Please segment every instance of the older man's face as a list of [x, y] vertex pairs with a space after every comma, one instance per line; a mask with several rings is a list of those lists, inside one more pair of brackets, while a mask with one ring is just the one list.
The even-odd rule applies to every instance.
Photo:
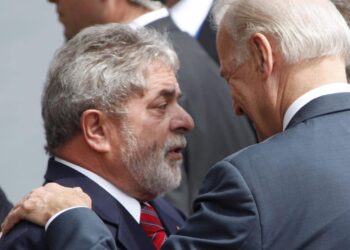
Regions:
[[268, 125], [268, 118], [267, 114], [272, 111], [268, 109], [269, 100], [268, 96], [269, 96], [266, 85], [263, 81], [257, 65], [260, 64], [250, 54], [243, 64], [237, 65], [235, 60], [236, 50], [234, 42], [224, 26], [221, 25], [218, 34], [217, 40], [218, 52], [220, 60], [221, 70], [221, 74], [226, 80], [229, 86], [234, 107], [234, 110], [237, 115], [247, 114], [252, 121], [257, 131], [258, 136], [260, 140], [264, 139], [270, 135], [265, 134], [266, 128], [266, 122]]
[[64, 34], [67, 40], [71, 39], [77, 33], [84, 28], [97, 24], [103, 24], [102, 19], [104, 12], [103, 5], [102, 1], [98, 0], [49, 0], [49, 2], [56, 4], [56, 8], [58, 16], [60, 21], [64, 26]]
[[157, 64], [152, 66], [147, 81], [146, 89], [142, 95], [131, 99], [127, 105], [127, 116], [122, 122], [121, 126], [123, 145], [121, 145], [121, 153], [122, 161], [126, 169], [141, 189], [154, 196], [164, 193], [175, 188], [180, 184], [181, 177], [182, 151], [186, 144], [184, 135], [192, 129], [194, 125], [192, 118], [179, 105], [177, 101], [180, 95], [180, 90], [174, 72], [165, 66]]

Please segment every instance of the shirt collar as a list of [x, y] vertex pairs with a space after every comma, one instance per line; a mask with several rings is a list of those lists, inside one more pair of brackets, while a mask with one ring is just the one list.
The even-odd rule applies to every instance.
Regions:
[[286, 129], [289, 123], [297, 112], [304, 106], [311, 101], [321, 96], [337, 93], [346, 92], [350, 92], [350, 85], [347, 83], [330, 83], [314, 89], [307, 92], [301, 96], [296, 99], [288, 108], [284, 116], [283, 123], [283, 131]]
[[138, 223], [140, 223], [141, 207], [139, 202], [134, 198], [128, 195], [119, 189], [111, 183], [103, 178], [88, 170], [72, 163], [62, 159], [58, 157], [54, 157], [55, 161], [59, 162], [75, 170], [84, 175], [88, 178], [93, 181], [106, 191], [116, 199], [131, 215]]
[[148, 24], [165, 17], [169, 16], [169, 13], [167, 9], [165, 8], [160, 8], [160, 9], [152, 11], [140, 16], [132, 21], [129, 25], [136, 28], [145, 26]]

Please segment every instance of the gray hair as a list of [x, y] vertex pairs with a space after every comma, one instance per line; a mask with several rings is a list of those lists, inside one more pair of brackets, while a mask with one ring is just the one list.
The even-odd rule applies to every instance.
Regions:
[[[338, 10], [342, 15], [346, 21], [349, 27], [350, 25], [350, 0], [331, 0]], [[350, 65], [348, 64], [346, 68], [347, 81], [350, 82]]]
[[347, 63], [350, 57], [350, 33], [345, 21], [336, 9], [332, 3], [327, 0], [244, 0], [217, 0], [213, 10], [213, 14], [214, 20], [217, 26], [222, 24], [231, 35], [237, 49], [237, 64], [242, 64], [249, 54], [248, 47], [248, 40], [253, 33], [258, 32], [272, 35], [276, 40], [279, 45], [281, 53], [287, 63], [292, 64], [305, 60], [327, 56], [335, 55], [343, 57]]
[[167, 38], [154, 31], [143, 28], [133, 29], [123, 24], [109, 24], [90, 27], [83, 30], [79, 33], [57, 52], [50, 66], [42, 98], [42, 115], [44, 123], [47, 144], [45, 149], [51, 154], [80, 131], [80, 116], [86, 109], [97, 109], [120, 118], [125, 114], [125, 102], [133, 95], [141, 93], [145, 89], [147, 74], [151, 65], [158, 63], [169, 66], [175, 72], [179, 69], [179, 62], [177, 56]]

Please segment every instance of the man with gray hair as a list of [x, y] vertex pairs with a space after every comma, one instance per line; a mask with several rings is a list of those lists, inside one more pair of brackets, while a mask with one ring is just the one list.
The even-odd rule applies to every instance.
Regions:
[[[44, 122], [47, 143], [46, 148], [50, 156], [48, 167], [45, 177], [45, 182], [55, 182], [67, 187], [79, 187], [91, 197], [93, 209], [107, 226], [114, 238], [110, 244], [114, 244], [121, 249], [159, 249], [169, 234], [176, 232], [183, 221], [183, 215], [161, 198], [154, 200], [159, 196], [177, 187], [181, 179], [182, 150], [186, 147], [185, 134], [193, 128], [193, 120], [177, 102], [181, 92], [175, 76], [179, 64], [177, 56], [168, 41], [156, 32], [141, 28], [134, 30], [125, 25], [111, 24], [88, 28], [68, 42], [55, 56], [50, 66], [47, 80], [42, 97], [42, 114]], [[0, 240], [0, 249], [48, 249], [44, 228], [24, 221]], [[85, 249], [87, 243], [83, 240], [70, 249]], [[72, 229], [77, 225], [71, 224]], [[83, 211], [80, 216], [85, 216]]]
[[186, 137], [188, 143], [184, 153], [183, 178], [179, 188], [167, 194], [165, 197], [185, 213], [190, 215], [193, 199], [198, 193], [201, 183], [209, 168], [216, 162], [226, 156], [256, 142], [255, 134], [246, 117], [232, 116], [232, 103], [230, 99], [229, 90], [223, 79], [220, 77], [219, 68], [194, 38], [186, 33], [179, 30], [170, 17], [167, 9], [157, 1], [145, 0], [73, 0], [48, 0], [56, 5], [60, 21], [63, 25], [66, 38], [70, 39], [83, 28], [96, 24], [123, 23], [138, 27], [143, 26], [154, 29], [167, 35], [172, 43], [180, 61], [180, 68], [176, 76], [183, 94], [178, 102], [194, 119], [196, 126]]

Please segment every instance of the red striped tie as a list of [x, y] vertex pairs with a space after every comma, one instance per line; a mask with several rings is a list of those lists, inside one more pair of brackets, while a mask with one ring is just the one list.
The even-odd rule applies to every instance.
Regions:
[[141, 203], [141, 215], [140, 224], [145, 232], [147, 233], [148, 237], [152, 240], [154, 245], [157, 250], [159, 250], [164, 243], [167, 237], [163, 226], [162, 225], [160, 220], [155, 210], [151, 205], [147, 203], [143, 203], [142, 205]]

